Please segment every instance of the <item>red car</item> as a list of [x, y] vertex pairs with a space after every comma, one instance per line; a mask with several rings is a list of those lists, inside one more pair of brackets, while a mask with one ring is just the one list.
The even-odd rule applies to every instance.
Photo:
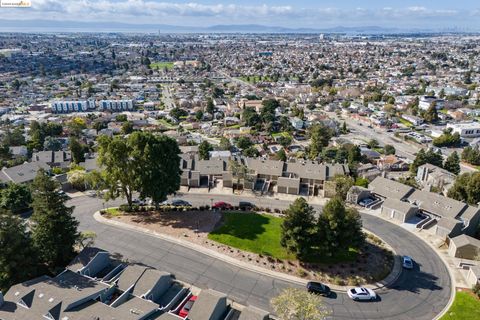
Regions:
[[212, 208], [215, 209], [231, 209], [234, 207], [230, 204], [222, 201], [218, 202], [215, 202], [217, 203], [213, 204]]
[[185, 318], [189, 315], [188, 314], [197, 298], [197, 296], [192, 295], [190, 298], [184, 305], [180, 311], [179, 314], [180, 317]]

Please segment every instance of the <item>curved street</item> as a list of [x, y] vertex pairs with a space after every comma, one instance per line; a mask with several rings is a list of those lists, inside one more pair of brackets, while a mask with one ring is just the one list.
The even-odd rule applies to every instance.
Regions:
[[[74, 216], [80, 221], [80, 229], [94, 231], [97, 235], [95, 246], [111, 252], [119, 258], [140, 263], [173, 273], [177, 279], [201, 288], [211, 288], [225, 293], [236, 302], [251, 305], [270, 310], [269, 300], [280, 292], [284, 287], [299, 286], [297, 284], [256, 273], [227, 263], [190, 249], [143, 233], [98, 223], [93, 217], [93, 213], [104, 206], [101, 199], [85, 196], [69, 200], [69, 205], [75, 206]], [[416, 262], [415, 270], [404, 270], [398, 279], [392, 285], [376, 291], [380, 298], [375, 302], [353, 302], [344, 294], [340, 293], [333, 297], [324, 299], [333, 319], [432, 319], [441, 312], [448, 303], [451, 293], [451, 280], [447, 269], [440, 257], [425, 243], [407, 230], [374, 216], [362, 214], [363, 225], [368, 230], [376, 234], [391, 245], [398, 255], [411, 255]], [[194, 205], [205, 204], [210, 205], [212, 201], [223, 201], [232, 202], [232, 198], [241, 201], [241, 197], [232, 195], [187, 194], [181, 197]], [[264, 207], [285, 209], [291, 202], [264, 198], [255, 198], [255, 204]], [[120, 204], [124, 201], [118, 200], [105, 205], [111, 206]]]

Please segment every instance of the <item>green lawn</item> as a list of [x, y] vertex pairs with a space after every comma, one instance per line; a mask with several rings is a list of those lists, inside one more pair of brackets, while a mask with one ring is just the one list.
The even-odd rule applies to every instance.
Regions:
[[272, 137], [275, 138], [282, 136], [286, 138], [291, 138], [291, 135], [287, 132], [280, 132], [278, 133], [272, 133]]
[[104, 215], [109, 218], [118, 216], [122, 215], [118, 208], [109, 208], [104, 210], [107, 212]]
[[480, 319], [480, 300], [475, 298], [470, 294], [466, 292], [457, 292], [454, 301], [452, 305], [445, 315], [440, 320], [469, 320]]
[[408, 127], [413, 127], [413, 124], [405, 119], [401, 118], [397, 119], [399, 120], [399, 122]]
[[158, 119], [157, 121], [159, 125], [161, 125], [168, 129], [174, 129], [178, 127], [175, 125], [170, 124], [169, 122], [164, 119]]
[[165, 68], [169, 69], [167, 70], [173, 69], [174, 65], [174, 63], [172, 62], [153, 62], [155, 63], [151, 63], [150, 66], [151, 69], [159, 69], [163, 70]]
[[[240, 212], [225, 212], [225, 221], [223, 225], [209, 234], [208, 238], [223, 244], [243, 250], [259, 254], [267, 255], [284, 260], [296, 260], [296, 257], [280, 245], [281, 225], [284, 220], [270, 215]], [[351, 248], [347, 252], [343, 252], [333, 257], [312, 257], [312, 259], [305, 262], [318, 263], [334, 263], [354, 261], [359, 253], [356, 249]]]
[[281, 226], [283, 219], [267, 215], [239, 212], [225, 212], [225, 223], [220, 227], [209, 234], [208, 238], [215, 241], [237, 248], [259, 254], [268, 255], [280, 259], [285, 259], [294, 260], [295, 256], [287, 252], [287, 250], [280, 245]]

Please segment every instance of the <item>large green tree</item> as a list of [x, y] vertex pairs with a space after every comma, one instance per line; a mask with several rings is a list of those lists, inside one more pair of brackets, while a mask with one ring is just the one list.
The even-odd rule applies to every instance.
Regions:
[[459, 201], [466, 202], [471, 205], [477, 205], [480, 201], [480, 172], [474, 172], [470, 173], [465, 173], [458, 176], [454, 184], [448, 191], [448, 196]]
[[455, 151], [449, 155], [445, 161], [443, 166], [446, 170], [458, 175], [460, 172], [460, 159], [457, 152]]
[[74, 257], [74, 247], [79, 235], [77, 231], [78, 222], [72, 215], [73, 211], [73, 207], [66, 207], [67, 196], [59, 192], [59, 184], [55, 181], [43, 170], [39, 170], [31, 186], [33, 202], [32, 205], [33, 210], [32, 219], [32, 237], [34, 246], [39, 255], [40, 260], [53, 272], [65, 266]]
[[209, 158], [209, 152], [212, 151], [213, 151], [213, 147], [207, 140], [203, 141], [199, 144], [199, 150], [198, 148], [199, 154], [199, 158], [202, 160], [208, 160]]
[[311, 126], [309, 132], [310, 139], [309, 154], [309, 158], [313, 159], [317, 158], [321, 153], [323, 148], [327, 147], [329, 143], [332, 136], [332, 132], [329, 128], [322, 124], [318, 123]]
[[362, 230], [362, 225], [359, 213], [354, 208], [346, 208], [344, 203], [339, 197], [335, 197], [326, 204], [317, 222], [316, 243], [322, 253], [329, 256], [333, 256], [338, 253], [347, 251], [350, 247], [357, 248], [361, 246], [365, 240], [365, 236]]
[[28, 280], [37, 275], [36, 271], [38, 268], [36, 257], [36, 253], [32, 246], [31, 240], [27, 232], [25, 224], [22, 219], [17, 216], [12, 215], [10, 212], [0, 209], [0, 291], [5, 292], [11, 285]]
[[296, 257], [302, 260], [307, 258], [312, 252], [312, 242], [315, 232], [315, 216], [313, 207], [310, 206], [304, 198], [297, 198], [289, 207], [285, 212], [286, 216], [282, 224], [281, 245], [296, 255]]
[[69, 142], [70, 149], [72, 157], [73, 162], [77, 164], [85, 161], [85, 153], [88, 152], [88, 147], [84, 144], [80, 143], [78, 139], [74, 137], [70, 137]]
[[335, 191], [337, 196], [344, 200], [346, 199], [347, 195], [347, 194], [350, 189], [355, 183], [354, 179], [351, 177], [347, 175], [340, 175], [340, 174], [335, 176], [333, 180], [335, 183]]
[[32, 201], [30, 189], [26, 185], [13, 183], [9, 183], [6, 188], [0, 191], [0, 205], [1, 207], [14, 213], [18, 213], [30, 207]]
[[129, 205], [132, 206], [133, 192], [138, 191], [143, 198], [151, 197], [153, 202], [158, 204], [166, 199], [167, 195], [173, 193], [178, 190], [180, 183], [180, 176], [181, 172], [179, 168], [180, 159], [179, 155], [180, 151], [175, 140], [163, 135], [157, 137], [151, 133], [139, 132], [134, 132], [126, 139], [118, 136], [113, 138], [103, 136], [99, 137], [98, 161], [102, 169], [102, 177], [107, 188], [106, 199], [114, 199], [120, 196], [125, 197]]
[[436, 104], [434, 101], [425, 112], [423, 117], [426, 122], [433, 123], [437, 121], [438, 121], [438, 113], [436, 108]]

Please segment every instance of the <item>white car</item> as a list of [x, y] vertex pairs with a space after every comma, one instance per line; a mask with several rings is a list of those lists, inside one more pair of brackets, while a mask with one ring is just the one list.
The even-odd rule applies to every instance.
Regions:
[[354, 287], [356, 288], [352, 288], [347, 291], [347, 295], [352, 299], [356, 301], [363, 300], [375, 300], [377, 297], [374, 291], [368, 288], [360, 287]]

